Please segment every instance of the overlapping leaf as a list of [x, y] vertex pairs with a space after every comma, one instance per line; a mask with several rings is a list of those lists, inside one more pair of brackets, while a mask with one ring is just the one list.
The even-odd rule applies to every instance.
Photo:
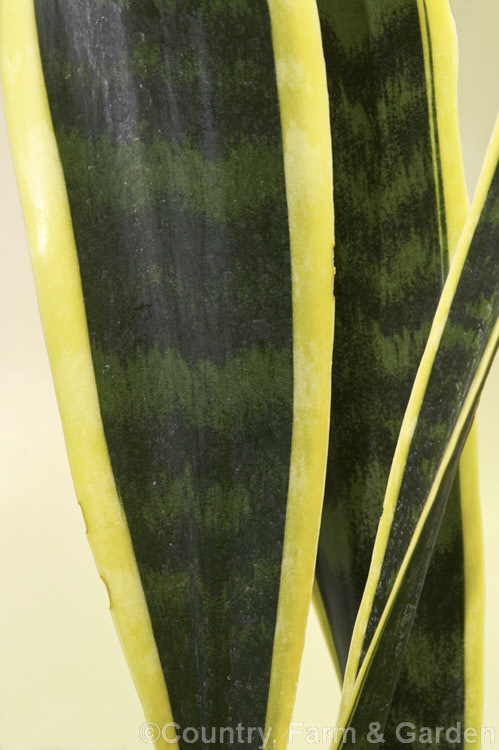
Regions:
[[334, 164], [334, 193], [336, 225], [337, 308], [335, 361], [333, 372], [330, 446], [317, 575], [331, 623], [340, 663], [345, 666], [352, 630], [366, 579], [390, 464], [407, 401], [442, 286], [447, 249], [442, 240], [437, 202], [426, 81], [417, 3], [397, 0], [381, 4], [321, 1], [319, 5], [329, 87]]
[[[353, 724], [365, 738], [366, 727], [375, 720], [384, 725], [407, 641], [459, 458], [476, 409], [481, 390], [498, 346], [499, 324], [499, 129], [497, 125], [477, 193], [444, 288], [407, 408], [392, 465], [368, 580], [354, 629], [353, 642], [362, 643], [363, 656], [353, 689], [344, 693], [340, 723]], [[350, 669], [357, 669], [354, 648]]]
[[[335, 199], [337, 235], [338, 299], [330, 448], [317, 573], [341, 663], [344, 669], [353, 627], [366, 579], [392, 455], [403, 415], [448, 264], [448, 255], [464, 221], [466, 202], [459, 152], [441, 153], [435, 106], [435, 83], [428, 65], [432, 62], [422, 24], [424, 20], [417, 2], [363, 3], [333, 3], [319, 2], [331, 100], [331, 124], [335, 165]], [[415, 702], [417, 680], [425, 680], [426, 664], [439, 661], [438, 622], [453, 619], [455, 640], [464, 627], [464, 601], [459, 589], [463, 579], [463, 560], [459, 482], [453, 490], [453, 504], [444, 523], [438, 572], [429, 588], [430, 601], [439, 600], [438, 615], [414, 637], [421, 667], [413, 667], [414, 690], [405, 679], [404, 711]], [[438, 693], [448, 705], [447, 692], [454, 692], [454, 710], [463, 711], [464, 649], [454, 647], [445, 651], [447, 662]], [[423, 714], [441, 707], [435, 691], [417, 702]], [[454, 572], [455, 584], [450, 587], [440, 574], [443, 569]], [[453, 183], [455, 195], [446, 196], [446, 180]], [[454, 134], [447, 127], [442, 140]], [[477, 498], [461, 498], [468, 503]]]
[[[461, 158], [458, 147], [455, 90], [455, 41], [448, 6], [426, 8], [423, 2], [396, 0], [381, 4], [322, 0], [319, 5], [329, 86], [334, 164], [334, 193], [336, 218], [337, 316], [328, 471], [318, 559], [317, 575], [341, 667], [345, 668], [351, 635], [366, 580], [393, 453], [405, 409], [448, 266], [448, 257], [454, 250], [467, 210]], [[397, 668], [404, 674], [394, 695], [390, 720], [428, 724], [436, 716], [440, 722], [463, 720], [465, 708], [465, 622], [472, 608], [465, 599], [462, 506], [475, 518], [478, 511], [474, 480], [473, 445], [468, 450], [465, 488], [455, 481], [408, 650], [388, 671], [395, 690]], [[349, 692], [363, 655], [361, 642], [354, 642], [345, 688]], [[476, 659], [481, 644], [475, 643], [472, 659]], [[479, 630], [475, 612], [471, 628]]]

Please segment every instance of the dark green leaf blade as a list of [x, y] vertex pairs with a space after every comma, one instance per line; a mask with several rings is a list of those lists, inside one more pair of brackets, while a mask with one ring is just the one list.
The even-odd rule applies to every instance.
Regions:
[[367, 576], [386, 484], [402, 418], [440, 294], [448, 262], [445, 216], [440, 213], [437, 197], [442, 187], [436, 182], [431, 123], [418, 5], [415, 0], [394, 0], [381, 4], [320, 0], [319, 5], [329, 86], [334, 164], [334, 192], [336, 224], [336, 323], [329, 458], [317, 568], [317, 575], [341, 666], [345, 667], [351, 635]]
[[[336, 253], [338, 302], [329, 461], [317, 572], [338, 651], [345, 667], [350, 639], [367, 575], [389, 469], [401, 421], [424, 343], [421, 324], [428, 326], [468, 209], [457, 131], [455, 33], [448, 6], [413, 2], [374, 4], [359, 2], [319, 3], [331, 100], [331, 119], [335, 169]], [[462, 512], [474, 528], [479, 521], [475, 443], [471, 440], [454, 484], [405, 657], [399, 665], [402, 677], [394, 693], [389, 721], [395, 726], [410, 715], [418, 725], [439, 722], [479, 722], [480, 702], [478, 687], [481, 643], [476, 636], [480, 628], [480, 587], [470, 595], [477, 582], [475, 561], [481, 550], [474, 531], [463, 548]], [[356, 659], [360, 659], [361, 644], [356, 644]], [[350, 681], [354, 679], [357, 666], [351, 669]]]
[[[499, 244], [499, 127], [497, 125], [474, 202], [443, 292], [405, 416], [392, 467], [366, 591], [359, 613], [354, 634], [364, 645], [365, 654], [353, 691], [345, 696], [342, 721], [365, 727], [369, 715], [386, 718], [406, 641], [410, 631], [423, 582], [450, 490], [452, 478], [474, 416], [480, 394], [498, 346], [499, 336], [499, 265], [496, 260]], [[386, 663], [399, 645], [400, 653], [395, 661], [393, 679], [387, 679]], [[432, 426], [439, 425], [438, 436]]]
[[102, 415], [114, 473], [129, 524], [175, 719], [183, 726], [264, 726], [279, 584], [291, 436], [293, 388], [290, 261], [280, 124], [267, 3], [233, 4], [102, 2], [67, 4], [35, 3], [46, 83], [70, 200]]

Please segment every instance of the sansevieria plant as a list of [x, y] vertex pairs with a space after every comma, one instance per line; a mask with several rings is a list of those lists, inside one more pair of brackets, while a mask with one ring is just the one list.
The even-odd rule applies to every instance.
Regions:
[[499, 340], [499, 125], [494, 129], [471, 207], [466, 196], [457, 122], [455, 30], [446, 0], [0, 0], [0, 58], [3, 95], [45, 335], [75, 487], [97, 566], [108, 590], [112, 615], [147, 719], [143, 742], [157, 747], [286, 748], [312, 591], [342, 689], [339, 716], [331, 714], [331, 746], [464, 746], [481, 742], [483, 584], [474, 416]]

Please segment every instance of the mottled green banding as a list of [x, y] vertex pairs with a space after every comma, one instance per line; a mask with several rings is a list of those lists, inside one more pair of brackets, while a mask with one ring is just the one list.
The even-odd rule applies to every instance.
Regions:
[[[164, 428], [176, 415], [181, 415], [185, 425], [197, 430], [206, 429], [222, 433], [230, 429], [245, 432], [247, 421], [268, 420], [274, 412], [286, 411], [292, 394], [287, 370], [289, 363], [289, 352], [278, 351], [270, 345], [261, 345], [244, 351], [230, 358], [220, 367], [206, 358], [191, 366], [176, 350], [168, 349], [162, 352], [157, 348], [148, 351], [138, 350], [133, 358], [129, 359], [126, 369], [122, 366], [117, 355], [105, 354], [96, 347], [94, 355], [95, 368], [100, 372], [100, 388], [101, 400], [105, 401], [108, 418], [115, 428], [121, 429], [131, 414], [138, 425], [155, 420]], [[130, 412], [122, 412], [123, 402], [130, 403]], [[137, 393], [147, 394], [148, 398], [134, 399]]]
[[[336, 228], [336, 322], [329, 459], [317, 574], [340, 663], [344, 668], [357, 611], [364, 590], [391, 463], [402, 419], [448, 266], [447, 234], [433, 82], [428, 92], [418, 5], [414, 0], [371, 3], [360, 0], [318, 0], [331, 102]], [[370, 671], [372, 690], [386, 697], [387, 744], [393, 740], [393, 727], [412, 718], [417, 726], [464, 720], [464, 575], [459, 481], [457, 477], [446, 510], [415, 618], [404, 632], [397, 632], [398, 620], [391, 621], [391, 643], [399, 642], [396, 662], [388, 646], [385, 672]], [[351, 718], [360, 733], [372, 707], [367, 693], [358, 700], [367, 713]], [[428, 439], [435, 439], [442, 432], [439, 423], [428, 425]], [[415, 607], [421, 590], [412, 598]], [[361, 657], [369, 644], [370, 630]]]
[[[497, 168], [467, 256], [433, 365], [406, 463], [399, 496], [369, 623], [368, 635], [378, 623], [415, 528], [439, 469], [444, 469], [444, 475], [383, 630], [377, 641], [362, 684], [356, 695], [356, 703], [348, 722], [363, 733], [369, 721], [378, 721], [382, 727], [387, 719], [394, 684], [398, 677], [396, 706], [388, 718], [386, 737], [388, 747], [397, 747], [396, 726], [402, 721], [413, 722], [418, 729], [424, 726], [454, 726], [463, 719], [457, 712], [464, 699], [461, 671], [454, 655], [458, 649], [463, 649], [463, 633], [461, 623], [456, 626], [440, 619], [442, 597], [445, 602], [444, 612], [451, 613], [453, 600], [455, 617], [463, 617], [460, 602], [463, 596], [459, 566], [448, 567], [446, 562], [461, 555], [461, 550], [451, 548], [459, 538], [452, 531], [452, 518], [457, 525], [457, 498], [451, 493], [452, 479], [474, 417], [480, 394], [497, 348], [497, 323], [499, 315], [499, 168]], [[420, 660], [440, 644], [438, 664], [446, 667], [439, 679], [434, 680], [435, 666]], [[416, 630], [411, 630], [427, 566], [431, 559], [432, 567], [425, 582], [425, 595], [418, 607], [419, 624]], [[447, 538], [440, 532], [439, 543], [433, 555], [433, 548], [450, 492], [450, 501], [447, 513]], [[452, 434], [458, 435], [456, 447], [451, 455], [446, 453], [446, 447]], [[437, 747], [463, 746], [462, 733], [459, 741], [441, 740]], [[428, 689], [438, 697], [433, 708], [425, 702]], [[414, 699], [418, 690], [423, 697], [424, 711]], [[428, 439], [430, 426], [436, 424], [442, 428]], [[412, 642], [401, 662], [409, 634]], [[472, 385], [472, 402], [464, 406]], [[445, 651], [451, 655], [450, 665], [444, 662]], [[484, 310], [483, 318], [477, 319], [476, 309]], [[458, 418], [464, 419], [464, 427], [457, 428]], [[477, 302], [470, 315], [470, 299]], [[465, 332], [463, 337], [456, 336], [456, 331]], [[429, 745], [417, 742], [416, 748]], [[393, 679], [386, 679], [389, 669]], [[442, 588], [442, 579], [449, 590]]]
[[44, 74], [71, 207], [101, 411], [114, 474], [126, 514], [176, 722], [185, 727], [264, 727], [277, 604], [289, 468], [293, 399], [292, 332], [290, 260], [281, 132], [268, 8], [265, 0], [222, 2], [218, 0], [79, 0], [69, 3], [35, 0]]
[[253, 143], [244, 138], [232, 148], [225, 158], [207, 158], [187, 138], [177, 149], [159, 135], [154, 135], [150, 144], [139, 138], [130, 142], [111, 143], [104, 135], [95, 141], [74, 128], [68, 132], [59, 127], [57, 136], [59, 147], [63, 153], [71, 153], [74, 160], [75, 172], [73, 200], [81, 202], [90, 192], [101, 206], [111, 211], [127, 210], [131, 204], [139, 217], [145, 217], [152, 203], [159, 204], [166, 201], [176, 201], [185, 212], [198, 214], [223, 225], [242, 219], [252, 211], [256, 212], [268, 202], [279, 202], [281, 185], [272, 176], [282, 168], [282, 144]]
[[[465, 596], [464, 586], [462, 526], [460, 499], [458, 491], [459, 483], [454, 482], [439, 531], [408, 640], [386, 727], [385, 748], [401, 748], [395, 732], [402, 722], [411, 722], [418, 730], [423, 727], [454, 727], [459, 721], [464, 727], [464, 709], [466, 685], [464, 680]], [[390, 622], [383, 636], [388, 644], [391, 637], [393, 646], [394, 623]], [[412, 591], [405, 591], [405, 595], [417, 600], [417, 590], [416, 583]], [[462, 736], [459, 742], [452, 744], [454, 750], [463, 747]], [[417, 742], [412, 745], [417, 750], [422, 750], [427, 746]], [[425, 561], [418, 573], [424, 577]], [[429, 524], [438, 523], [438, 518], [430, 518]], [[379, 682], [374, 690], [381, 691]], [[445, 743], [441, 741], [438, 748], [443, 747]]]
[[[462, 652], [462, 633], [442, 628], [443, 622], [432, 622], [434, 614], [428, 611], [428, 605], [437, 604], [437, 619], [441, 604], [434, 597], [439, 597], [442, 586], [441, 574], [451, 573], [446, 582], [450, 591], [443, 611], [448, 614], [453, 603], [455, 614], [462, 619], [461, 569], [442, 568], [442, 548], [435, 549], [436, 540], [443, 523], [443, 518], [465, 437], [472, 422], [473, 411], [442, 483], [439, 494], [431, 510], [407, 568], [402, 586], [398, 590], [383, 630], [362, 680], [351, 715], [346, 723], [356, 729], [355, 743], [344, 742], [365, 748], [381, 746], [391, 748], [400, 748], [402, 744], [398, 735], [401, 730], [406, 732], [410, 723], [417, 734], [425, 726], [446, 728], [462, 724], [463, 680], [459, 662], [454, 655]], [[455, 492], [447, 513], [448, 520], [453, 514], [460, 525], [460, 509]], [[429, 747], [462, 747], [462, 741], [452, 743], [441, 740]], [[419, 616], [418, 641], [412, 629], [416, 607]], [[433, 705], [429, 703], [426, 693], [428, 689], [437, 696]], [[442, 670], [445, 653], [450, 655], [448, 670]], [[428, 591], [431, 583], [435, 584], [433, 602]], [[418, 645], [420, 650], [420, 662], [413, 661]], [[430, 560], [436, 577], [427, 571]], [[423, 583], [427, 594], [420, 600]], [[436, 664], [427, 663], [436, 654]], [[418, 741], [410, 747], [423, 747]], [[392, 705], [395, 686], [397, 691]], [[436, 674], [435, 683], [430, 680]], [[448, 694], [440, 691], [450, 689]], [[452, 667], [457, 663], [457, 672]], [[435, 650], [437, 642], [440, 648]], [[452, 590], [457, 583], [457, 590]]]
[[[446, 452], [446, 448], [462, 410], [464, 402], [479, 366], [482, 361], [499, 314], [499, 169], [496, 169], [490, 189], [471, 243], [434, 362], [418, 418], [404, 472], [395, 512], [366, 636], [368, 642], [376, 625], [393, 582], [393, 572], [397, 571]], [[478, 318], [478, 311], [484, 314]]]
[[[407, 620], [406, 633], [396, 632], [397, 620], [392, 618], [385, 634], [388, 656], [390, 652], [390, 637], [398, 639], [400, 644], [405, 643], [405, 649], [385, 728], [385, 748], [400, 747], [396, 728], [409, 720], [415, 727], [464, 725], [465, 690], [473, 690], [473, 686], [465, 685], [464, 655], [465, 651], [465, 573], [461, 508], [460, 475], [456, 472], [449, 499], [441, 521], [434, 549], [425, 578], [426, 560], [419, 572], [424, 582], [412, 625]], [[442, 247], [441, 262], [443, 278], [449, 269], [445, 241], [447, 235], [443, 181], [434, 79], [432, 43], [425, 3], [424, 2], [426, 36], [429, 56], [426, 62], [430, 69], [430, 84], [429, 97], [431, 104], [429, 114], [432, 120], [433, 150], [439, 232]], [[416, 601], [420, 590], [416, 579], [414, 589], [404, 591], [408, 601]], [[441, 426], [436, 424], [429, 427], [428, 436], [431, 440], [441, 432]], [[388, 685], [375, 681], [374, 693], [386, 690]], [[453, 746], [455, 750], [463, 745], [462, 738]], [[445, 500], [445, 487], [442, 492]]]
[[418, 9], [415, 0], [393, 0], [375, 4], [360, 0], [319, 0], [319, 9], [329, 86], [334, 170], [336, 297], [335, 359], [333, 370], [330, 445], [317, 574], [341, 666], [345, 665], [352, 630], [367, 576], [393, 452], [416, 370], [425, 344], [442, 285], [442, 266], [448, 254], [439, 218], [425, 72]]

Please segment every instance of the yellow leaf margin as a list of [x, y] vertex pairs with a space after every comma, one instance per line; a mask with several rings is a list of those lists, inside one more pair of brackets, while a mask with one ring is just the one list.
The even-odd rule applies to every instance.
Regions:
[[281, 578], [266, 723], [266, 730], [272, 729], [271, 747], [285, 750], [296, 690], [312, 591], [324, 489], [329, 430], [331, 378], [334, 314], [333, 279], [333, 204], [332, 162], [327, 82], [318, 12], [315, 0], [268, 0], [271, 22], [283, 138], [286, 189], [291, 249], [293, 323], [293, 364], [294, 376], [292, 446]]
[[[172, 721], [169, 701], [140, 578], [125, 517], [115, 484], [102, 424], [92, 361], [76, 250], [65, 182], [52, 125], [41, 65], [33, 0], [3, 0], [0, 4], [0, 68], [9, 136], [27, 231], [40, 311], [75, 489], [86, 522], [88, 539], [100, 574], [109, 592], [111, 613], [147, 719], [161, 727]], [[177, 746], [160, 739], [155, 745], [162, 750]]]

